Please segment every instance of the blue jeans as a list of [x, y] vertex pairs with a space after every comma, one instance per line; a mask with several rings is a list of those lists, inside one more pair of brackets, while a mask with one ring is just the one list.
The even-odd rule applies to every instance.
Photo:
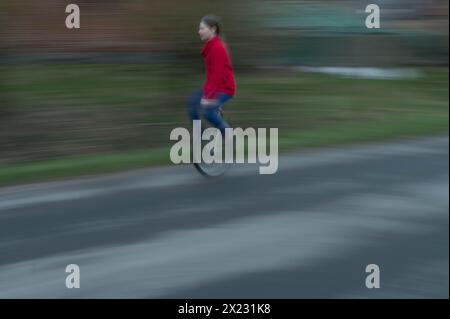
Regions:
[[215, 105], [210, 105], [202, 107], [200, 103], [203, 95], [203, 90], [199, 90], [192, 93], [189, 97], [187, 101], [187, 109], [191, 120], [200, 120], [200, 116], [206, 118], [211, 125], [221, 130], [222, 134], [226, 133], [224, 129], [230, 127], [228, 123], [224, 120], [220, 113], [220, 110], [223, 105], [233, 97], [225, 93], [219, 93], [216, 98], [217, 102]]

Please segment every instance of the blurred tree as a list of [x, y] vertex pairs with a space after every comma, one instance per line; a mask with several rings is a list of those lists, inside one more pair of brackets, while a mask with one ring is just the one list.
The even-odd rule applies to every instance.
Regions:
[[5, 58], [6, 44], [4, 40], [7, 28], [7, 21], [8, 17], [7, 4], [6, 2], [0, 2], [0, 120], [2, 120], [8, 112], [10, 106], [7, 100], [7, 94], [5, 86], [5, 78], [3, 65], [5, 62]]

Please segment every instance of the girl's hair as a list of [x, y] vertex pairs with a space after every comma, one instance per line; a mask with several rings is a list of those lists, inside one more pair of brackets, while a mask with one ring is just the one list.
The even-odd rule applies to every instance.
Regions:
[[216, 29], [216, 34], [219, 35], [220, 33], [220, 18], [214, 15], [206, 15], [200, 20], [203, 22], [211, 28], [215, 27]]

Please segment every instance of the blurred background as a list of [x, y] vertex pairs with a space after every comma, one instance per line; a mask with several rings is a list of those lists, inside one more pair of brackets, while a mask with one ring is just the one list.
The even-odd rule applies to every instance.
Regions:
[[[366, 29], [366, 1], [207, 1], [77, 0], [81, 13], [81, 29], [67, 29], [65, 25], [67, 0], [19, 1], [6, 0], [1, 2], [0, 75], [0, 183], [12, 183], [50, 175], [78, 174], [88, 171], [121, 169], [168, 162], [169, 131], [175, 127], [189, 125], [184, 109], [186, 95], [203, 85], [204, 70], [200, 52], [202, 46], [197, 33], [200, 18], [209, 12], [222, 17], [224, 39], [228, 43], [236, 73], [238, 88], [237, 97], [227, 106], [226, 117], [236, 127], [278, 127], [280, 131], [280, 148], [288, 149], [419, 134], [448, 130], [448, 0], [377, 1], [381, 11], [381, 29]], [[59, 169], [45, 170], [56, 159]], [[35, 169], [29, 163], [45, 163]]]
[[[365, 28], [367, 1], [173, 0], [75, 0], [81, 11], [81, 29], [65, 28], [67, 0], [1, 0], [0, 13], [0, 298], [90, 298], [143, 297], [160, 298], [448, 298], [448, 205], [448, 135], [449, 113], [448, 76], [448, 0], [379, 0], [381, 29]], [[275, 175], [260, 175], [246, 166], [232, 168], [223, 179], [204, 179], [189, 165], [171, 166], [169, 134], [173, 128], [191, 126], [185, 111], [185, 98], [204, 83], [204, 72], [198, 28], [201, 17], [212, 12], [222, 18], [222, 32], [231, 54], [237, 82], [237, 96], [225, 106], [225, 118], [235, 127], [279, 128], [280, 166]], [[81, 289], [66, 289], [64, 267], [75, 263], [81, 268]], [[376, 263], [381, 269], [381, 289], [366, 289], [366, 265]]]

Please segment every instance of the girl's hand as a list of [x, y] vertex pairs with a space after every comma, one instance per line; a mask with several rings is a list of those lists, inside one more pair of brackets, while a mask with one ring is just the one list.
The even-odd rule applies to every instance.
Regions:
[[212, 99], [206, 99], [202, 98], [200, 103], [202, 107], [207, 107], [215, 105], [217, 102], [216, 100]]

